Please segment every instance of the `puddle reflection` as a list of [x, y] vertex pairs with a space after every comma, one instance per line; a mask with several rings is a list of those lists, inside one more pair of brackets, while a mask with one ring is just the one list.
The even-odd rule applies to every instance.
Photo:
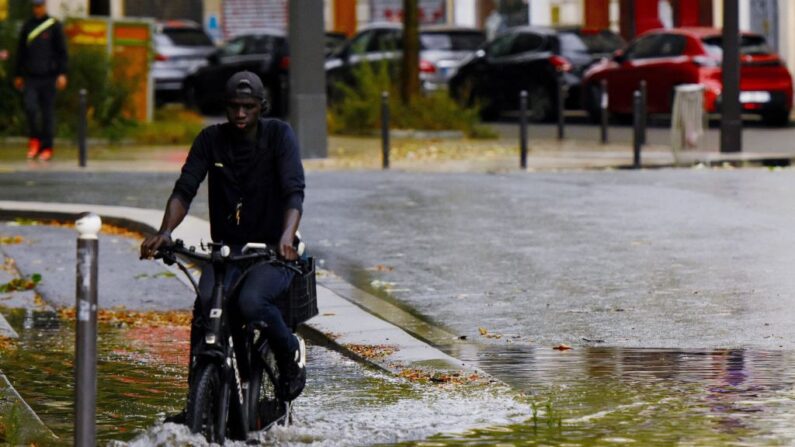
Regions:
[[618, 442], [633, 442], [645, 445], [791, 445], [795, 443], [794, 412], [795, 354], [781, 351], [731, 350], [695, 351], [617, 348], [582, 348], [564, 352], [525, 346], [487, 346], [462, 345], [448, 348], [450, 354], [475, 364], [514, 387], [530, 395], [534, 403], [535, 416], [523, 424], [506, 426], [507, 432], [474, 431], [459, 435], [439, 435], [432, 440], [443, 445], [520, 441], [527, 445], [609, 445]]

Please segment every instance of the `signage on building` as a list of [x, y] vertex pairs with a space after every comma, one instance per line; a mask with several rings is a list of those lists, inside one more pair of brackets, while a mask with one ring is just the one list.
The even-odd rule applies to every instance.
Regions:
[[134, 22], [114, 22], [113, 27], [113, 55], [115, 60], [123, 62], [114, 64], [114, 76], [123, 79], [127, 79], [132, 90], [131, 98], [125, 111], [128, 116], [139, 121], [144, 121], [148, 119], [149, 111], [149, 56], [152, 24], [147, 22]]
[[65, 26], [65, 33], [70, 44], [77, 45], [102, 46], [107, 46], [108, 42], [108, 35], [109, 25], [106, 20], [96, 19], [69, 19]]
[[222, 3], [223, 25], [223, 34], [226, 39], [237, 35], [261, 31], [267, 29], [286, 30], [288, 22], [288, 0], [227, 0]]
[[[393, 22], [401, 22], [403, 18], [403, 0], [370, 0], [371, 13], [370, 16], [372, 22], [386, 21]], [[420, 24], [433, 24], [446, 23], [446, 0], [418, 0], [418, 15]]]

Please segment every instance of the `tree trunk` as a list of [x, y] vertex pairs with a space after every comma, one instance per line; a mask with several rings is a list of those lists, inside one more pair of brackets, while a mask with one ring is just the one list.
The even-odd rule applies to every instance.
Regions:
[[403, 0], [403, 9], [404, 13], [403, 22], [403, 52], [401, 68], [401, 98], [404, 104], [409, 104], [412, 98], [418, 95], [420, 91], [419, 68], [419, 33], [418, 10], [418, 0]]

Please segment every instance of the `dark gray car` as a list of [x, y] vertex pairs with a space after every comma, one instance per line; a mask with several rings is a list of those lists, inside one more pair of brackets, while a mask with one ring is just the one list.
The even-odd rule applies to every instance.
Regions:
[[212, 41], [199, 24], [188, 20], [175, 20], [157, 23], [154, 38], [154, 47], [155, 55], [151, 73], [154, 80], [156, 98], [159, 103], [174, 100], [180, 100], [185, 78], [207, 63], [207, 56], [214, 52], [216, 48]]

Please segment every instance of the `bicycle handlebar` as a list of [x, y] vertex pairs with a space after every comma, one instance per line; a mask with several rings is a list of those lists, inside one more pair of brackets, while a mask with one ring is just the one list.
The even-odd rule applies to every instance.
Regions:
[[247, 261], [262, 260], [269, 263], [283, 266], [300, 274], [303, 273], [297, 261], [290, 262], [280, 259], [278, 254], [272, 249], [264, 245], [253, 247], [254, 253], [247, 252], [239, 255], [231, 255], [229, 247], [221, 244], [209, 244], [213, 251], [212, 253], [200, 253], [192, 246], [186, 248], [182, 240], [176, 239], [171, 245], [162, 247], [157, 250], [154, 257], [156, 259], [162, 259], [168, 266], [178, 262], [176, 255], [181, 255], [194, 260], [202, 262], [240, 263]]

